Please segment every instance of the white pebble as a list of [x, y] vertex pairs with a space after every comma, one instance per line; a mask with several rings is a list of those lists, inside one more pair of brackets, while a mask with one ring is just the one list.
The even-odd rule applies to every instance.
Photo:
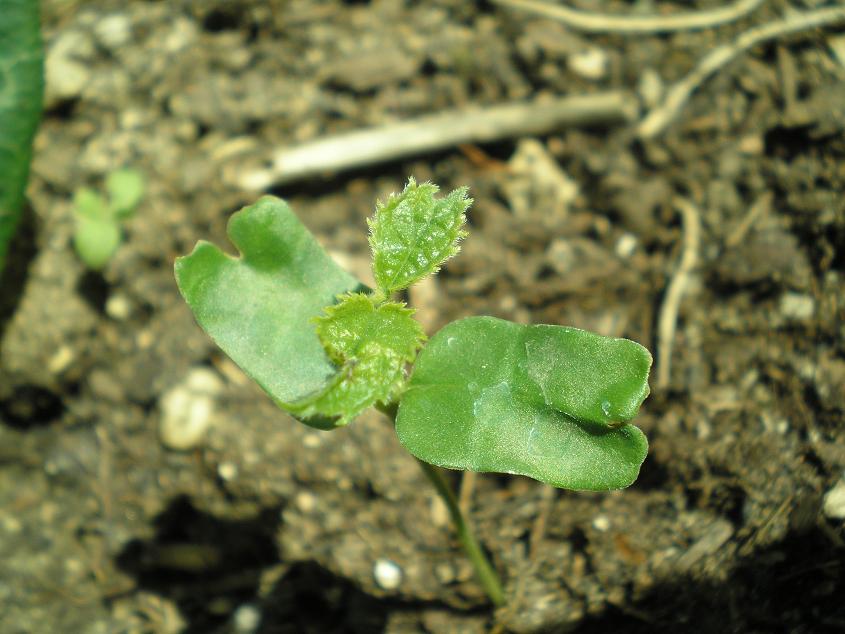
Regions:
[[121, 321], [128, 319], [131, 314], [132, 307], [128, 298], [122, 294], [112, 294], [107, 300], [105, 306], [105, 311], [108, 316], [116, 320]]
[[836, 485], [825, 494], [823, 504], [823, 512], [825, 516], [835, 519], [845, 519], [845, 475], [836, 484]]
[[96, 24], [94, 28], [94, 32], [100, 42], [108, 49], [116, 49], [128, 43], [131, 38], [131, 22], [128, 16], [121, 14], [114, 14], [102, 18]]
[[236, 478], [238, 474], [238, 468], [236, 464], [226, 461], [228, 462], [222, 462], [218, 467], [218, 476], [225, 482], [230, 482]]
[[400, 586], [402, 579], [402, 570], [397, 564], [387, 559], [380, 559], [375, 562], [373, 574], [376, 582], [379, 587], [385, 590], [395, 590]]
[[159, 425], [159, 432], [162, 443], [168, 448], [181, 451], [190, 450], [200, 445], [212, 422], [216, 396], [222, 387], [222, 383], [215, 373], [206, 368], [194, 368], [188, 375], [184, 381], [164, 394], [160, 401], [161, 418]]
[[780, 311], [783, 316], [791, 320], [806, 320], [812, 317], [815, 311], [815, 302], [812, 296], [791, 292], [785, 292], [780, 299]]
[[607, 73], [609, 62], [607, 53], [603, 50], [596, 47], [592, 47], [569, 57], [568, 62], [569, 67], [573, 72], [586, 79], [593, 80], [598, 80], [604, 78]]
[[316, 507], [317, 501], [315, 496], [311, 493], [306, 491], [302, 491], [297, 494], [295, 498], [295, 504], [298, 509], [304, 513], [307, 514], [311, 513]]
[[61, 345], [49, 360], [48, 363], [48, 369], [51, 374], [60, 374], [70, 366], [75, 359], [75, 357], [73, 349], [66, 345]]
[[608, 517], [604, 515], [597, 515], [593, 520], [592, 525], [595, 530], [602, 532], [606, 532], [611, 527], [610, 521]]
[[261, 623], [261, 612], [257, 607], [251, 604], [245, 604], [238, 607], [234, 613], [233, 620], [234, 630], [240, 634], [251, 634], [257, 630]]
[[664, 87], [663, 82], [660, 76], [654, 69], [646, 68], [641, 72], [638, 88], [639, 93], [646, 105], [653, 108], [662, 98], [664, 93]]
[[615, 251], [618, 256], [623, 259], [627, 259], [632, 256], [636, 249], [638, 244], [638, 241], [636, 236], [630, 233], [625, 233], [620, 236], [615, 245]]

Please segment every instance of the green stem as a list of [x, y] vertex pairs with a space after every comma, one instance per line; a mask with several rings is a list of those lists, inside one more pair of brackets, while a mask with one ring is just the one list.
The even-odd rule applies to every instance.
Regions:
[[421, 467], [448, 508], [453, 523], [464, 550], [473, 565], [478, 579], [493, 604], [499, 607], [505, 603], [504, 594], [500, 580], [495, 570], [483, 551], [461, 511], [454, 493], [440, 469], [427, 463], [417, 460]]
[[[475, 537], [469, 524], [463, 514], [454, 493], [441, 470], [437, 467], [417, 459], [418, 463], [447, 507], [454, 526], [462, 546], [474, 568], [478, 579], [492, 603], [496, 606], [502, 606], [505, 602], [503, 588], [498, 575]], [[393, 402], [388, 404], [378, 404], [375, 406], [395, 424], [399, 403]]]

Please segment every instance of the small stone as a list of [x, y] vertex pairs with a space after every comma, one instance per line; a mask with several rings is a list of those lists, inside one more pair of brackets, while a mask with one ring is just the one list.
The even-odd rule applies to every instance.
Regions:
[[647, 68], [641, 73], [638, 88], [639, 93], [645, 104], [651, 107], [657, 105], [662, 98], [664, 93], [664, 84], [659, 74], [653, 68]]
[[319, 434], [315, 433], [306, 433], [302, 441], [303, 446], [309, 449], [315, 449], [321, 446], [322, 442], [322, 439]]
[[780, 299], [780, 311], [783, 316], [790, 320], [801, 321], [809, 319], [812, 317], [815, 311], [815, 302], [812, 296], [791, 292], [785, 292]]
[[132, 310], [131, 303], [125, 295], [116, 293], [110, 296], [107, 300], [105, 306], [105, 311], [108, 316], [118, 321], [124, 321], [130, 317]]
[[845, 519], [845, 474], [825, 495], [823, 502], [823, 512], [826, 517], [833, 519]]
[[113, 14], [104, 17], [98, 21], [94, 27], [95, 36], [104, 47], [111, 50], [117, 49], [126, 44], [130, 41], [132, 35], [131, 30], [131, 22], [129, 17], [123, 14]]
[[439, 582], [445, 585], [455, 581], [456, 573], [454, 568], [449, 562], [441, 562], [435, 566], [434, 573]]
[[218, 475], [224, 482], [229, 482], [235, 479], [238, 474], [238, 468], [236, 464], [226, 461], [228, 462], [222, 462], [218, 467]]
[[50, 107], [61, 101], [73, 99], [79, 97], [90, 79], [90, 72], [87, 60], [93, 55], [94, 49], [90, 36], [85, 32], [78, 30], [67, 30], [60, 33], [50, 46], [45, 59], [45, 104]]
[[194, 449], [200, 444], [212, 422], [216, 396], [222, 388], [222, 381], [208, 368], [196, 368], [191, 371], [184, 381], [164, 394], [160, 401], [161, 417], [159, 427], [160, 439], [165, 446], [173, 450], [184, 451]]
[[631, 257], [635, 251], [638, 245], [638, 240], [636, 236], [630, 233], [625, 233], [620, 236], [615, 245], [615, 251], [618, 257], [622, 259], [627, 259]]
[[400, 586], [402, 579], [402, 569], [395, 563], [387, 559], [380, 559], [375, 562], [373, 573], [376, 584], [384, 590], [395, 590]]
[[599, 80], [605, 77], [607, 73], [609, 64], [609, 59], [607, 53], [602, 49], [597, 47], [593, 47], [572, 55], [568, 59], [569, 68], [578, 75], [586, 79], [593, 80]]
[[60, 374], [72, 364], [75, 358], [72, 348], [66, 345], [61, 345], [48, 361], [48, 369], [50, 373], [55, 375]]
[[757, 134], [753, 134], [742, 137], [740, 140], [738, 146], [740, 152], [746, 155], [762, 155], [765, 150], [765, 144], [763, 138]]
[[316, 507], [317, 501], [315, 496], [311, 493], [306, 491], [302, 491], [297, 494], [294, 501], [297, 508], [303, 513], [308, 514], [312, 512]]
[[232, 620], [235, 632], [239, 634], [251, 634], [257, 630], [261, 622], [261, 612], [257, 606], [250, 604], [245, 604], [238, 607], [234, 612]]
[[594, 529], [601, 532], [605, 532], [609, 529], [611, 525], [608, 517], [604, 515], [598, 515], [592, 520], [592, 525]]

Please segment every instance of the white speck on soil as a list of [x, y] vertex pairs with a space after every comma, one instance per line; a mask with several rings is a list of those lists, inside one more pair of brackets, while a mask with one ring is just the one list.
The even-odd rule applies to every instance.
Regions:
[[402, 569], [395, 563], [387, 559], [378, 559], [374, 565], [373, 572], [374, 578], [378, 586], [385, 590], [394, 590], [398, 588], [402, 580]]
[[222, 382], [213, 371], [202, 367], [191, 370], [183, 382], [166, 392], [160, 400], [161, 417], [159, 427], [159, 434], [162, 442], [167, 448], [183, 451], [190, 450], [200, 445], [212, 422], [215, 406], [215, 398], [222, 388]]
[[823, 512], [825, 516], [835, 519], [845, 519], [845, 474], [825, 495], [823, 502]]

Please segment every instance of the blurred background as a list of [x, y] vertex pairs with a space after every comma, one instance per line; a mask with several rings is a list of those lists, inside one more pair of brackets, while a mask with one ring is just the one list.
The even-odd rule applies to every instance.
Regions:
[[[845, 630], [845, 325], [845, 12], [840, 3], [816, 0], [728, 1], [569, 0], [565, 3], [437, 0], [180, 0], [171, 2], [46, 0], [42, 5], [46, 82], [44, 115], [35, 142], [26, 209], [4, 278], [0, 344], [0, 632], [830, 632]], [[639, 341], [656, 356], [651, 394], [637, 420], [652, 444], [638, 482], [625, 491], [604, 494], [558, 491], [522, 477], [452, 474], [481, 538], [505, 580], [509, 604], [493, 612], [453, 537], [448, 517], [416, 466], [375, 412], [330, 435], [297, 424], [269, 401], [202, 333], [176, 290], [171, 265], [203, 238], [225, 246], [228, 215], [267, 192], [283, 197], [338, 261], [365, 281], [370, 277], [365, 219], [378, 199], [402, 188], [409, 176], [450, 189], [466, 184], [475, 200], [462, 252], [435, 278], [409, 291], [428, 334], [462, 315], [487, 314], [520, 322], [570, 325]], [[81, 188], [109, 194], [109, 175], [125, 168], [143, 177], [143, 193], [119, 225], [119, 241], [100, 267], [85, 265], [76, 242]]]

